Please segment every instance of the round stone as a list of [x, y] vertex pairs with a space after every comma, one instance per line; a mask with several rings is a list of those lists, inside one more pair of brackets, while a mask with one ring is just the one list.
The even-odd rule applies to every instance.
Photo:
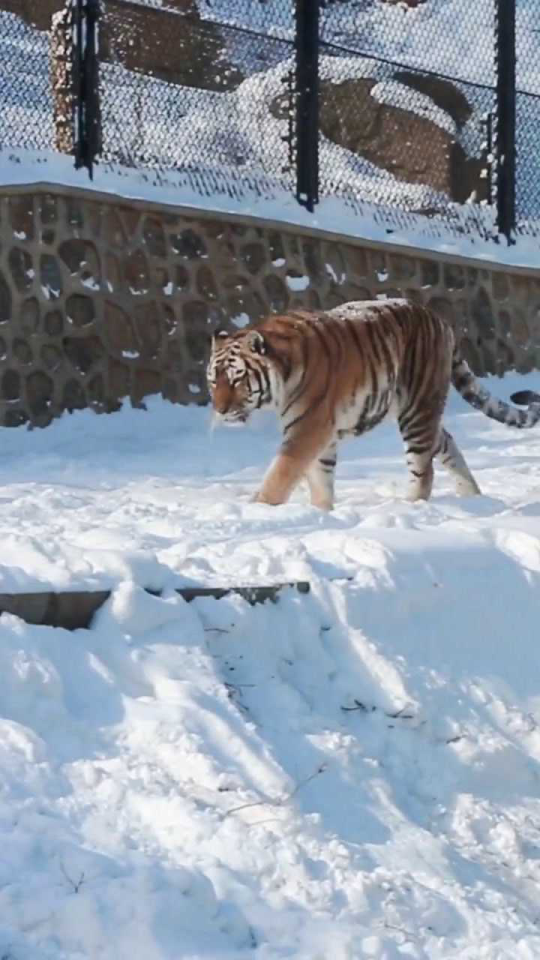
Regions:
[[12, 345], [12, 352], [15, 359], [22, 365], [27, 365], [31, 363], [33, 358], [31, 347], [26, 340], [19, 338], [15, 338]]
[[3, 374], [1, 382], [1, 394], [3, 399], [8, 401], [19, 400], [21, 393], [21, 378], [19, 372], [8, 368]]

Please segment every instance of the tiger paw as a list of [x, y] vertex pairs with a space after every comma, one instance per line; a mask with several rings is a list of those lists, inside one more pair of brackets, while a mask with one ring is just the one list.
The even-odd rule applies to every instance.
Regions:
[[281, 505], [279, 504], [285, 501], [269, 500], [262, 492], [263, 491], [259, 491], [250, 498], [249, 502], [254, 503], [262, 503], [267, 505], [274, 506]]
[[265, 498], [260, 490], [253, 494], [250, 498], [248, 502], [253, 503], [263, 503], [269, 505], [275, 505]]
[[334, 504], [332, 500], [324, 499], [317, 500], [313, 499], [311, 501], [311, 505], [325, 512], [329, 512], [333, 510]]

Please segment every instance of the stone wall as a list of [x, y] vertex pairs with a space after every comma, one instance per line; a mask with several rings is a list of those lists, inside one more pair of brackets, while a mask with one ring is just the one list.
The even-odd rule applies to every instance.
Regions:
[[126, 202], [82, 191], [11, 188], [0, 196], [0, 423], [45, 425], [62, 411], [90, 406], [98, 412], [114, 411], [125, 396], [138, 405], [146, 395], [159, 392], [172, 401], [206, 403], [205, 367], [211, 333], [217, 326], [237, 326], [290, 307], [329, 308], [347, 300], [403, 295], [427, 304], [451, 321], [461, 337], [464, 351], [476, 373], [529, 370], [540, 365], [540, 274], [469, 264], [370, 243], [354, 242], [301, 229], [230, 216], [179, 213], [176, 209], [137, 201]]

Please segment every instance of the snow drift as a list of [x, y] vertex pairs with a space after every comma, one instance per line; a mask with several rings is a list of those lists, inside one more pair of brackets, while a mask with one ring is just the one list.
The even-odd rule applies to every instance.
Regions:
[[[148, 408], [98, 418], [88, 411], [60, 419], [45, 431], [2, 430], [1, 586], [113, 587], [113, 594], [88, 631], [69, 632], [27, 625], [11, 615], [0, 618], [0, 956], [14, 960], [186, 960], [365, 960], [533, 960], [540, 951], [540, 729], [538, 621], [540, 612], [540, 442], [534, 430], [525, 436], [488, 421], [454, 397], [447, 419], [486, 494], [481, 498], [457, 501], [439, 474], [431, 502], [411, 505], [398, 499], [406, 468], [392, 424], [343, 447], [338, 474], [337, 509], [327, 517], [307, 505], [301, 491], [288, 506], [275, 509], [246, 502], [276, 442], [274, 427], [205, 433], [205, 411], [150, 401]], [[312, 581], [309, 597], [285, 590], [278, 602], [251, 607], [238, 596], [185, 603], [172, 589], [180, 583], [269, 581], [297, 575]], [[524, 378], [505, 378], [489, 387], [506, 396]], [[160, 599], [142, 591], [152, 583], [165, 591]], [[538, 374], [526, 379], [538, 390]]]

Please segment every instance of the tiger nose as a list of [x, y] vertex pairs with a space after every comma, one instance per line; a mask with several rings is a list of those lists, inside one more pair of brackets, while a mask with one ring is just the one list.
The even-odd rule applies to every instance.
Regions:
[[213, 404], [216, 411], [221, 415], [225, 414], [229, 411], [231, 404], [231, 393], [227, 386], [221, 383], [218, 383], [213, 392]]
[[227, 413], [230, 407], [230, 403], [226, 399], [220, 400], [216, 398], [214, 401], [214, 406], [216, 410], [219, 414], [223, 415]]

